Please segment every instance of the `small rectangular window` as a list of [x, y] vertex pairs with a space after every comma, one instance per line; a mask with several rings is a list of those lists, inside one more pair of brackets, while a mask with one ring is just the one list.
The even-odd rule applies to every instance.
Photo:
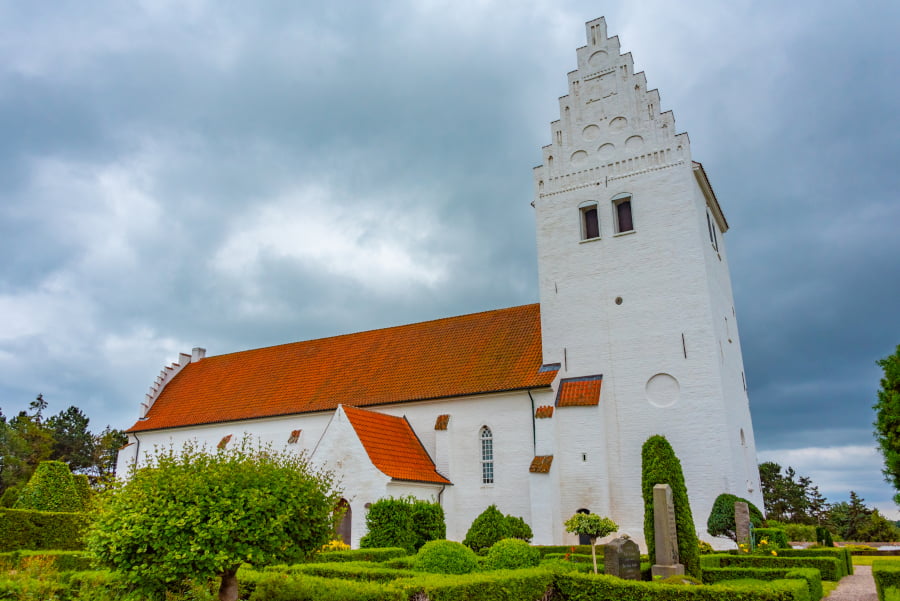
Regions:
[[599, 219], [597, 205], [593, 204], [581, 208], [582, 232], [582, 240], [586, 240], [600, 238]]
[[630, 198], [616, 202], [617, 233], [627, 232], [633, 230], [633, 224], [631, 204]]
[[711, 244], [716, 251], [718, 251], [717, 235], [716, 232], [717, 227], [714, 220], [710, 213], [707, 209], [707, 220], [709, 232], [710, 240]]

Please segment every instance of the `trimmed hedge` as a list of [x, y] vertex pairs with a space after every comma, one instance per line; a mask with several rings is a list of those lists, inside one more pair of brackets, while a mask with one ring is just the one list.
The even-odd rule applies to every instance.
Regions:
[[900, 588], [900, 562], [893, 560], [879, 560], [875, 559], [872, 564], [872, 574], [875, 581], [877, 594], [879, 601], [886, 601], [886, 589], [891, 588]]
[[441, 540], [427, 542], [418, 552], [414, 566], [416, 570], [432, 573], [445, 574], [467, 574], [477, 570], [480, 565], [479, 559], [470, 548], [456, 541]]
[[301, 599], [305, 601], [407, 601], [406, 597], [393, 585], [376, 582], [364, 582], [331, 578], [323, 578], [315, 576], [267, 572], [254, 572], [249, 570], [240, 572], [238, 576], [241, 598], [250, 601], [291, 601]]
[[757, 528], [752, 532], [757, 546], [760, 541], [765, 539], [768, 540], [770, 545], [774, 545], [781, 549], [792, 549], [785, 532], [785, 531], [779, 528]]
[[758, 568], [817, 568], [821, 573], [822, 580], [838, 581], [846, 575], [846, 567], [843, 561], [833, 557], [814, 556], [810, 557], [793, 557], [750, 555], [716, 554], [701, 556], [702, 569], [731, 567]]
[[83, 513], [55, 512], [15, 509], [0, 509], [0, 552], [24, 549], [31, 550], [79, 550], [83, 549], [82, 536], [91, 521], [90, 516]]
[[844, 563], [845, 567], [845, 575], [851, 575], [854, 573], [852, 559], [852, 554], [849, 549], [836, 547], [830, 547], [826, 548], [796, 549], [784, 549], [778, 551], [778, 556], [785, 557], [833, 557]]
[[541, 558], [539, 553], [523, 540], [515, 538], [507, 538], [499, 541], [490, 547], [485, 562], [485, 567], [492, 570], [505, 569], [518, 569], [537, 566]]
[[61, 572], [90, 570], [92, 566], [91, 558], [86, 554], [79, 551], [70, 551], [47, 550], [43, 551], [13, 551], [0, 553], [0, 565], [5, 565], [13, 568], [17, 568], [22, 565], [22, 561], [28, 558], [39, 557], [52, 559], [54, 569]]
[[369, 582], [391, 582], [399, 578], [415, 577], [418, 573], [410, 569], [395, 569], [384, 567], [380, 564], [369, 562], [346, 562], [344, 563], [325, 563], [299, 564], [279, 569], [275, 567], [268, 568], [264, 571], [283, 571], [290, 574], [304, 574], [326, 578], [335, 578]]
[[544, 568], [529, 568], [514, 570], [501, 570], [463, 575], [448, 575], [434, 574], [424, 575], [412, 580], [403, 580], [396, 582], [394, 586], [403, 593], [403, 599], [413, 598], [418, 594], [424, 594], [432, 601], [540, 601], [552, 589], [555, 577], [554, 572]]
[[697, 578], [701, 577], [699, 545], [681, 464], [672, 447], [664, 436], [654, 435], [647, 439], [642, 447], [642, 495], [644, 503], [644, 535], [648, 550], [648, 554], [651, 562], [655, 561], [653, 490], [656, 484], [668, 484], [671, 488], [675, 515], [679, 560], [684, 565], [685, 573]]
[[323, 563], [334, 562], [356, 562], [360, 561], [379, 562], [383, 562], [397, 558], [402, 558], [408, 556], [406, 549], [395, 547], [389, 547], [385, 548], [370, 548], [340, 551], [325, 551], [317, 553], [312, 557], [311, 561]]
[[[543, 559], [552, 560], [568, 561], [574, 563], [585, 563], [592, 566], [593, 564], [592, 556], [588, 554], [572, 553], [568, 553], [564, 554], [560, 553], [552, 553], [544, 556]], [[602, 572], [605, 569], [600, 557], [598, 558], [598, 571]]]
[[806, 581], [811, 601], [819, 601], [823, 595], [822, 581], [820, 570], [813, 568], [772, 568], [768, 569], [758, 568], [703, 568], [703, 584], [714, 584], [724, 581], [746, 579], [754, 579], [768, 581], [783, 579], [802, 579]]
[[28, 482], [21, 491], [14, 507], [18, 509], [61, 512], [78, 512], [85, 510], [85, 503], [77, 487], [69, 467], [66, 463], [58, 461], [41, 461]]
[[[562, 554], [571, 553], [591, 555], [591, 545], [534, 545], [533, 547], [540, 553], [542, 558], [550, 554]], [[603, 557], [604, 548], [601, 544], [596, 550], [598, 561]]]
[[673, 585], [625, 580], [611, 576], [574, 573], [559, 574], [556, 579], [557, 589], [567, 601], [721, 601], [725, 599], [734, 599], [744, 601], [810, 601], [809, 590], [805, 580], [777, 580], [755, 584], [744, 583], [718, 584], [703, 586]]

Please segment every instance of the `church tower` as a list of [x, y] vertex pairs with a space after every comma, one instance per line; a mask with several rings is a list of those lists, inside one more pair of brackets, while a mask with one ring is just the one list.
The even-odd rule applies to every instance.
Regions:
[[[721, 492], [739, 495], [762, 507], [753, 432], [724, 239], [729, 226], [701, 164], [692, 160], [688, 135], [676, 132], [672, 111], [661, 112], [659, 92], [648, 89], [644, 73], [634, 73], [631, 54], [621, 54], [618, 37], [609, 38], [603, 18], [586, 23], [587, 44], [577, 49], [577, 69], [568, 74], [568, 94], [559, 99], [560, 119], [551, 123], [551, 143], [542, 149], [543, 163], [534, 169], [542, 339], [545, 364], [559, 364], [554, 441], [554, 468], [559, 468], [559, 513], [564, 518], [581, 509], [613, 517], [623, 531], [642, 541], [643, 509], [640, 496], [641, 446], [653, 434], [665, 435], [681, 460], [698, 532], [703, 533], [712, 502]], [[591, 382], [600, 389], [599, 403], [563, 404], [559, 393], [567, 383]]]

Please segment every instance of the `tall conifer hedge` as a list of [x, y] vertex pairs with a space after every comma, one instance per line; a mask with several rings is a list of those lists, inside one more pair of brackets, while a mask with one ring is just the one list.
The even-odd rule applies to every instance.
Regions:
[[642, 494], [644, 502], [644, 534], [651, 562], [655, 561], [655, 549], [653, 503], [653, 489], [656, 484], [668, 484], [672, 490], [678, 542], [679, 560], [684, 565], [686, 573], [697, 578], [701, 577], [699, 557], [699, 546], [681, 465], [671, 446], [664, 436], [653, 435], [642, 446]]

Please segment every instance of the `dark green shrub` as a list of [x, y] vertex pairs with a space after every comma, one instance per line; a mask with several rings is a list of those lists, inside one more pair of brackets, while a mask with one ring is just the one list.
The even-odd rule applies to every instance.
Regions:
[[734, 567], [722, 568], [707, 568], [703, 567], [703, 584], [714, 584], [724, 581], [747, 579], [753, 579], [765, 581], [770, 581], [780, 579], [801, 579], [806, 581], [811, 601], [819, 601], [823, 595], [822, 580], [820, 570], [813, 568], [738, 568]]
[[533, 539], [533, 532], [529, 525], [525, 522], [523, 518], [509, 515], [505, 516], [507, 537], [510, 538], [518, 539], [529, 542]]
[[830, 532], [827, 528], [821, 526], [817, 526], [815, 530], [815, 542], [820, 545], [827, 547], [834, 547], [834, 544], [832, 536]]
[[76, 487], [75, 481], [67, 464], [59, 461], [42, 461], [38, 465], [32, 477], [21, 491], [14, 507], [18, 509], [26, 509], [42, 511], [71, 512], [76, 512], [85, 510], [85, 505]]
[[89, 481], [88, 476], [84, 474], [76, 474], [72, 476], [76, 491], [82, 501], [84, 507], [87, 508], [91, 500], [92, 492]]
[[404, 558], [408, 555], [407, 550], [399, 547], [389, 547], [385, 548], [369, 548], [341, 551], [335, 551], [319, 552], [312, 557], [312, 562], [357, 562], [361, 561], [378, 562], [383, 562], [399, 558]]
[[22, 487], [22, 485], [15, 485], [7, 488], [0, 497], [0, 507], [7, 508], [12, 508], [17, 501]]
[[446, 538], [445, 515], [443, 509], [439, 504], [421, 500], [409, 498], [410, 510], [415, 536], [415, 551], [420, 548], [427, 542], [433, 540], [441, 540]]
[[755, 582], [751, 581], [703, 586], [668, 585], [655, 582], [644, 582], [625, 580], [611, 576], [576, 573], [572, 572], [556, 575], [555, 584], [564, 599], [571, 601], [618, 600], [639, 601], [720, 601], [728, 599], [740, 599], [744, 601], [808, 601], [809, 597], [806, 582], [793, 580], [778, 580], [770, 582]]
[[463, 544], [475, 551], [487, 548], [503, 538], [507, 538], [507, 523], [504, 515], [492, 504], [487, 508], [474, 520], [469, 529], [463, 542]]
[[768, 541], [769, 546], [775, 545], [780, 549], [790, 549], [791, 547], [786, 534], [784, 530], [775, 528], [758, 528], [753, 531], [754, 540], [756, 545], [759, 545], [761, 541], [766, 540]]
[[765, 555], [728, 554], [702, 556], [703, 569], [735, 567], [772, 569], [777, 568], [814, 568], [820, 571], [822, 580], [838, 581], [848, 574], [844, 562], [834, 557], [817, 556], [803, 557], [792, 557]]
[[91, 521], [91, 517], [85, 513], [52, 512], [11, 509], [0, 509], [0, 552], [22, 549], [35, 550], [53, 549], [60, 550], [79, 550], [83, 548], [82, 537]]
[[432, 573], [445, 574], [466, 574], [475, 570], [478, 566], [478, 561], [474, 551], [462, 544], [454, 541], [442, 540], [427, 542], [418, 552], [414, 566], [418, 570]]
[[517, 569], [537, 566], [540, 561], [540, 553], [523, 540], [512, 538], [507, 538], [499, 541], [490, 547], [485, 563], [485, 567], [492, 570], [503, 569]]
[[892, 560], [876, 559], [872, 565], [872, 574], [875, 581], [877, 594], [879, 601], [885, 601], [885, 592], [887, 588], [900, 588], [900, 562]]
[[667, 484], [671, 487], [675, 514], [679, 556], [679, 561], [684, 565], [686, 574], [700, 578], [699, 546], [680, 462], [671, 446], [663, 436], [656, 435], [649, 438], [642, 447], [642, 494], [644, 502], [644, 536], [651, 562], [655, 561], [653, 505], [653, 487], [657, 484]]
[[845, 565], [845, 575], [853, 575], [852, 555], [851, 550], [844, 547], [822, 547], [820, 548], [796, 549], [782, 549], [777, 552], [779, 557], [832, 557], [837, 559]]
[[733, 505], [737, 502], [744, 502], [748, 504], [751, 522], [754, 528], [762, 527], [764, 519], [759, 509], [749, 501], [731, 494], [720, 494], [714, 501], [707, 523], [707, 531], [711, 536], [724, 537], [736, 541], [735, 510]]

